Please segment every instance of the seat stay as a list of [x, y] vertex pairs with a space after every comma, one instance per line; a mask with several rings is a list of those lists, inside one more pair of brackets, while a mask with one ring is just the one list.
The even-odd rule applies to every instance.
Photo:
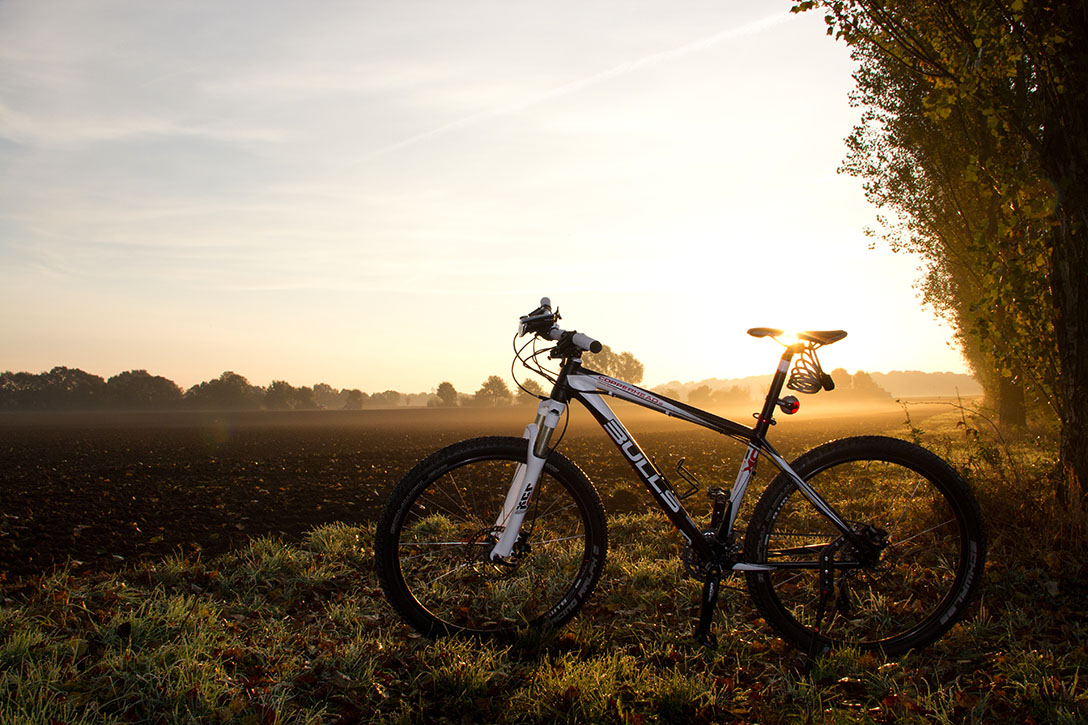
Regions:
[[[730, 517], [719, 534], [723, 539], [731, 533], [759, 453], [765, 453], [778, 470], [789, 476], [804, 496], [852, 543], [862, 544], [849, 525], [823, 497], [797, 474], [766, 439], [760, 429], [766, 424], [750, 428], [600, 373], [584, 368], [578, 364], [565, 377], [567, 388], [586, 406], [628, 459], [675, 526], [697, 548], [690, 535], [699, 531], [671, 491], [661, 491], [659, 482], [660, 475], [600, 395], [610, 395], [729, 436], [748, 444], [747, 453], [739, 471], [731, 496]], [[779, 369], [782, 376], [788, 365], [788, 357], [784, 357]]]

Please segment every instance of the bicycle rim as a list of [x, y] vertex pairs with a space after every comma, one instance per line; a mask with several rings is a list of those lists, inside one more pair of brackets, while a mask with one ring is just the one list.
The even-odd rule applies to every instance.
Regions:
[[977, 554], [956, 492], [910, 466], [890, 461], [861, 460], [836, 462], [805, 478], [832, 502], [842, 517], [855, 528], [887, 540], [877, 562], [863, 562], [852, 546], [843, 546], [835, 555], [835, 588], [825, 605], [822, 622], [817, 622], [820, 594], [818, 559], [821, 550], [842, 536], [793, 486], [783, 487], [759, 536], [760, 560], [770, 563], [808, 566], [760, 573], [755, 579], [763, 583], [762, 604], [774, 626], [802, 646], [810, 646], [818, 628], [821, 642], [896, 653], [931, 642], [957, 618], [970, 591], [965, 582]]
[[578, 608], [587, 588], [583, 582], [595, 580], [591, 565], [588, 508], [568, 485], [545, 470], [531, 501], [512, 555], [505, 563], [494, 563], [487, 559], [499, 533], [495, 523], [520, 460], [522, 449], [506, 458], [496, 454], [483, 454], [444, 465], [418, 485], [400, 520], [397, 545], [399, 572], [406, 591], [431, 621], [433, 633], [461, 631], [485, 633], [505, 633], [524, 626], [565, 621]]

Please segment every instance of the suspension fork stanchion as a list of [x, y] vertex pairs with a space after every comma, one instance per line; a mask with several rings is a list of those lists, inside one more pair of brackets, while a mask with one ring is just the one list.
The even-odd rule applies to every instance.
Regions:
[[564, 402], [547, 399], [540, 403], [536, 420], [526, 428], [524, 437], [527, 441], [527, 455], [525, 463], [519, 464], [511, 482], [502, 508], [495, 522], [495, 528], [503, 531], [489, 555], [492, 560], [503, 559], [510, 556], [519, 537], [522, 522], [546, 461], [550, 439], [566, 406]]

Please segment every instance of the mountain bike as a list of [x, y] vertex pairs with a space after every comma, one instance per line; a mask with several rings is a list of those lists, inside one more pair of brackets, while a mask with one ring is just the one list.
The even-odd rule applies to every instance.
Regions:
[[[744, 573], [751, 598], [767, 623], [786, 641], [812, 654], [847, 645], [893, 655], [932, 643], [964, 615], [981, 582], [985, 557], [985, 534], [980, 509], [971, 490], [951, 466], [931, 452], [908, 441], [882, 436], [851, 437], [824, 443], [788, 463], [767, 439], [777, 411], [791, 416], [800, 408], [797, 396], [782, 394], [784, 387], [807, 395], [835, 387], [815, 352], [847, 336], [843, 330], [799, 332], [792, 338], [772, 328], [752, 328], [748, 335], [776, 340], [785, 347], [754, 425], [746, 426], [583, 366], [582, 354], [601, 351], [602, 344], [587, 335], [558, 327], [559, 314], [545, 297], [538, 308], [520, 318], [513, 359], [553, 383], [522, 437], [481, 437], [452, 444], [421, 461], [395, 486], [378, 520], [374, 563], [386, 598], [403, 619], [424, 635], [470, 634], [512, 637], [529, 627], [558, 627], [569, 621], [592, 594], [604, 566], [608, 537], [601, 499], [584, 473], [556, 447], [551, 441], [572, 399], [586, 407], [684, 540], [683, 565], [703, 587], [696, 637], [709, 646], [717, 644], [711, 625], [722, 579], [731, 572]], [[709, 487], [709, 524], [700, 527], [685, 509], [678, 493], [607, 404], [609, 396], [712, 430], [747, 445], [732, 488]], [[753, 509], [742, 537], [734, 527], [758, 461], [765, 459], [778, 470]], [[681, 464], [677, 472], [694, 487], [702, 487]]]

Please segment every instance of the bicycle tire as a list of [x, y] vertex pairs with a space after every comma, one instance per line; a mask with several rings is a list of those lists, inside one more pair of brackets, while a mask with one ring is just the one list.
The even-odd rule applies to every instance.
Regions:
[[[768, 624], [787, 641], [808, 652], [849, 646], [893, 656], [931, 643], [963, 617], [981, 582], [985, 559], [985, 532], [979, 505], [967, 484], [947, 463], [928, 450], [904, 440], [878, 436], [862, 436], [830, 442], [808, 452], [789, 465], [804, 480], [810, 483], [857, 532], [866, 524], [887, 532], [887, 544], [874, 564], [864, 565], [850, 546], [843, 546], [835, 556], [838, 565], [860, 567], [835, 569], [835, 586], [818, 633], [816, 629], [820, 583], [819, 567], [750, 571], [745, 575], [752, 599]], [[747, 560], [755, 564], [816, 563], [820, 549], [841, 536], [826, 517], [820, 515], [787, 475], [780, 472], [759, 499], [744, 541]]]
[[556, 451], [549, 455], [525, 517], [511, 564], [501, 565], [486, 560], [497, 533], [493, 527], [518, 464], [526, 460], [527, 440], [509, 437], [485, 437], [463, 441], [444, 448], [417, 464], [395, 487], [380, 516], [375, 539], [375, 564], [379, 581], [390, 604], [412, 627], [429, 638], [453, 633], [505, 637], [525, 628], [559, 627], [573, 617], [593, 591], [603, 569], [607, 545], [605, 517], [598, 494], [580, 468]]

